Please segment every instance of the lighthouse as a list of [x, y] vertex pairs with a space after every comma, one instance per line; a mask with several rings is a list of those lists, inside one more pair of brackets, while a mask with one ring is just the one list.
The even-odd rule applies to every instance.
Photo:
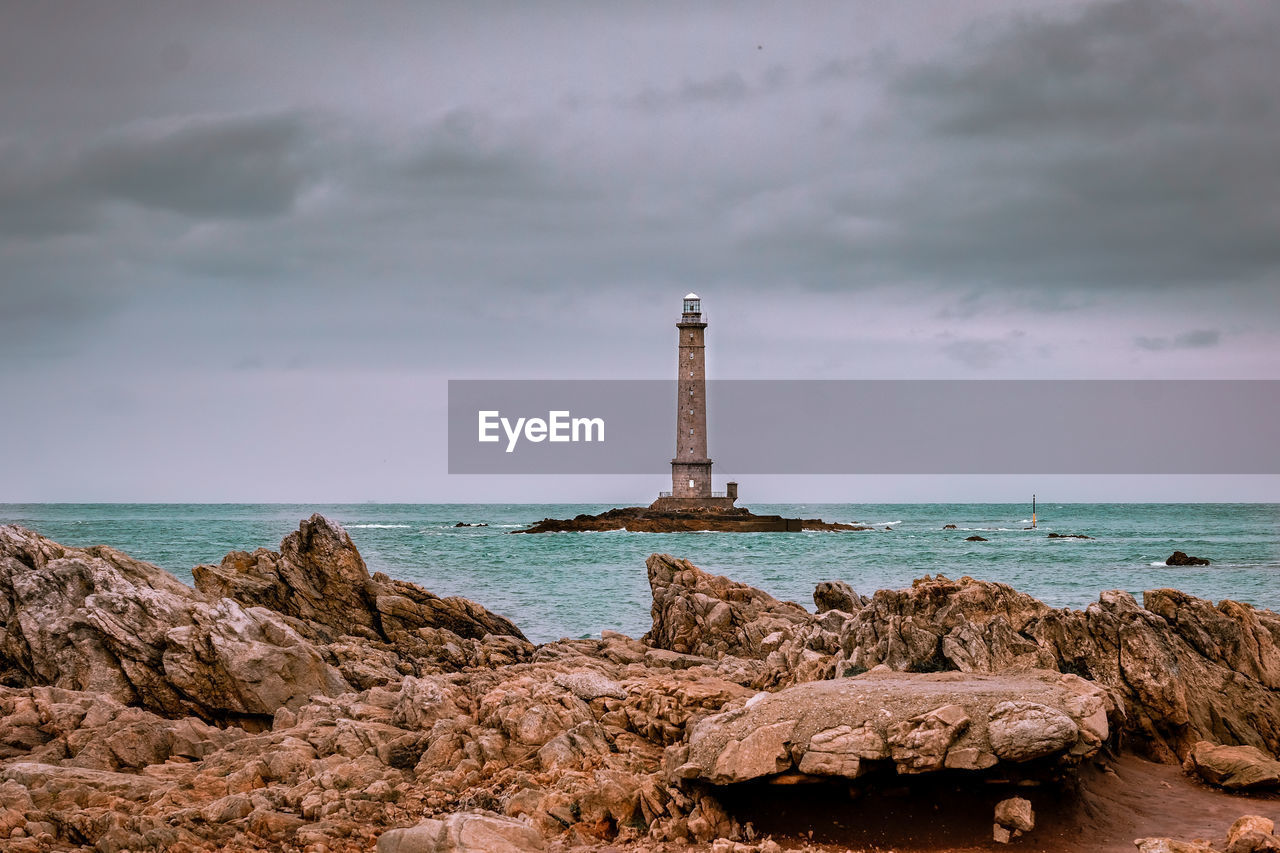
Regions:
[[691, 292], [684, 297], [680, 319], [677, 323], [677, 398], [675, 455], [672, 459], [672, 491], [661, 495], [655, 505], [671, 508], [701, 506], [732, 506], [737, 496], [737, 483], [729, 483], [727, 493], [712, 492], [712, 461], [708, 456], [705, 369], [705, 332], [707, 323], [702, 312], [700, 296]]

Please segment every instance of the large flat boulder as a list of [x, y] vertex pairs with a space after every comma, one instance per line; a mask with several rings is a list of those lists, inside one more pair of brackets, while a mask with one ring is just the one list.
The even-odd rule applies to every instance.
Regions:
[[771, 694], [758, 694], [737, 708], [700, 720], [690, 732], [688, 762], [679, 769], [679, 775], [721, 785], [795, 774], [856, 778], [876, 768], [894, 767], [899, 774], [919, 774], [947, 769], [978, 770], [1037, 761], [1054, 766], [1071, 765], [1095, 753], [1111, 734], [1107, 713], [1110, 701], [1103, 688], [1072, 675], [1037, 670], [1013, 674], [901, 673], [885, 671], [850, 678], [799, 684]]
[[1245, 791], [1267, 789], [1280, 789], [1280, 761], [1252, 746], [1229, 746], [1200, 742], [1192, 750], [1187, 762], [1201, 778], [1214, 785], [1230, 790]]

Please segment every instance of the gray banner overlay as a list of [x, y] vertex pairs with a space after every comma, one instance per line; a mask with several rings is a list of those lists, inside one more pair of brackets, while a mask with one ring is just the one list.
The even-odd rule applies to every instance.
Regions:
[[[1280, 380], [980, 380], [708, 380], [707, 389], [709, 455], [718, 478], [751, 474], [1280, 474], [1280, 450], [1276, 438], [1280, 415]], [[646, 474], [668, 472], [675, 447], [676, 382], [668, 380], [450, 380], [448, 394], [448, 449], [450, 474]], [[487, 414], [489, 441], [479, 441], [482, 412]]]

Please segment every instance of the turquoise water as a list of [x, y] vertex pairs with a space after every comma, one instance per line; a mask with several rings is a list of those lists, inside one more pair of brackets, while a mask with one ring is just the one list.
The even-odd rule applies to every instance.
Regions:
[[[1103, 590], [1173, 587], [1210, 599], [1232, 598], [1280, 610], [1280, 504], [1064, 504], [1040, 503], [1038, 530], [1026, 531], [1030, 508], [1023, 504], [751, 505], [752, 511], [892, 526], [894, 530], [855, 533], [729, 534], [572, 533], [518, 536], [505, 533], [543, 518], [606, 510], [605, 505], [278, 505], [0, 504], [0, 523], [18, 523], [68, 545], [107, 544], [168, 569], [190, 584], [190, 566], [217, 561], [230, 549], [278, 548], [279, 541], [314, 511], [344, 524], [372, 570], [415, 582], [441, 595], [463, 595], [513, 619], [535, 641], [592, 635], [607, 627], [638, 636], [649, 628], [649, 593], [643, 560], [652, 552], [668, 552], [812, 609], [812, 590], [818, 581], [841, 578], [860, 592], [902, 587], [924, 574], [966, 575], [1008, 583], [1055, 606], [1085, 607]], [[1169, 568], [1161, 564], [1176, 549], [1214, 561], [1208, 568]], [[1048, 532], [1088, 534], [1095, 540], [1049, 540]], [[458, 521], [489, 523], [488, 528], [453, 528]], [[977, 532], [991, 541], [974, 543], [963, 540]]]

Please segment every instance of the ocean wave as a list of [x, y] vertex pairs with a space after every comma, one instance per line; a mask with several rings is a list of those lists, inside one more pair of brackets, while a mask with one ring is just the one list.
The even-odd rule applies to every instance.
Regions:
[[343, 527], [347, 529], [408, 529], [413, 527], [413, 525], [403, 524], [393, 524], [369, 523], [367, 524], [344, 524]]
[[894, 520], [892, 521], [888, 521], [874, 522], [872, 526], [886, 526], [899, 525], [903, 523], [901, 520]]

